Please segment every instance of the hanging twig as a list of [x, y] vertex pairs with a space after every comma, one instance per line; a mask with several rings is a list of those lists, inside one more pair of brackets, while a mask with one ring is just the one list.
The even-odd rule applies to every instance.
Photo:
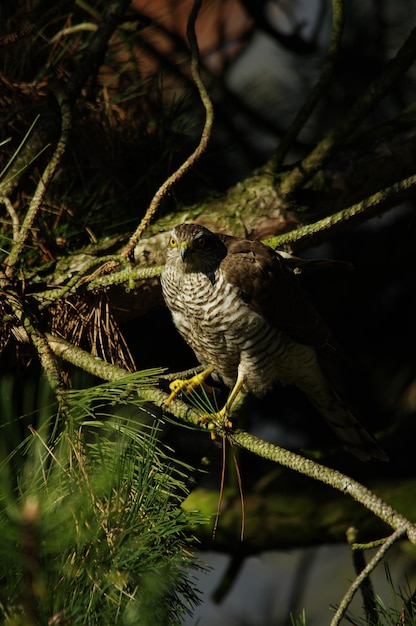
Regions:
[[122, 252], [123, 256], [130, 259], [134, 256], [134, 248], [157, 211], [161, 202], [171, 188], [194, 164], [198, 160], [205, 150], [209, 141], [214, 118], [213, 106], [200, 75], [199, 53], [197, 41], [195, 33], [195, 23], [201, 4], [201, 0], [195, 0], [188, 20], [187, 35], [191, 51], [191, 71], [193, 79], [198, 89], [200, 97], [205, 109], [205, 123], [201, 135], [199, 143], [195, 150], [175, 172], [169, 176], [159, 188], [153, 198], [143, 218], [138, 227], [129, 240]]

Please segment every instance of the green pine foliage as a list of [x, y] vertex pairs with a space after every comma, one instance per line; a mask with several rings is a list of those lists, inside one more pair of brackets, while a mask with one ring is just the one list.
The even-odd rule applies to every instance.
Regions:
[[[145, 422], [147, 413], [134, 393], [127, 396], [126, 392], [141, 373], [115, 384], [105, 384], [80, 391], [72, 391], [68, 398], [68, 417], [62, 425], [52, 410], [53, 402], [45, 402], [45, 384], [38, 392], [44, 403], [35, 416], [38, 427], [31, 426], [30, 437], [8, 454], [4, 444], [0, 472], [0, 613], [2, 623], [10, 625], [51, 624], [110, 624], [159, 625], [180, 624], [185, 611], [191, 612], [199, 598], [191, 580], [194, 542], [188, 527], [202, 520], [180, 508], [186, 494], [185, 481], [189, 468], [174, 461], [168, 450], [162, 447], [157, 426]], [[21, 428], [21, 419], [2, 422], [3, 436]], [[2, 381], [2, 405], [8, 405], [7, 382]]]

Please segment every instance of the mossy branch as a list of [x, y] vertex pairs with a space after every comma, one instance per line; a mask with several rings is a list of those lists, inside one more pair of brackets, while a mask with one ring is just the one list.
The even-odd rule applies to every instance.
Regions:
[[13, 289], [8, 282], [4, 275], [0, 275], [0, 289], [7, 292], [7, 301], [11, 309], [16, 320], [20, 322], [36, 351], [44, 373], [49, 383], [51, 388], [54, 392], [61, 412], [65, 413], [66, 408], [65, 397], [65, 393], [60, 371], [56, 357], [49, 344], [45, 336], [38, 327], [33, 315], [33, 311], [29, 310], [27, 305], [21, 297]]
[[[109, 287], [123, 284], [128, 288], [133, 289], [137, 281], [144, 280], [159, 276], [163, 268], [162, 266], [143, 268], [131, 266], [125, 258], [120, 256], [109, 255], [101, 257], [92, 257], [79, 272], [75, 273], [73, 277], [64, 285], [60, 288], [52, 289], [37, 293], [36, 296], [40, 302], [39, 308], [42, 310], [47, 307], [52, 303], [69, 295], [77, 292], [80, 287], [84, 287], [86, 291], [93, 291], [99, 289], [105, 289]], [[122, 269], [118, 269], [121, 265]]]
[[355, 133], [357, 127], [373, 108], [389, 91], [408, 69], [416, 58], [416, 28], [411, 31], [407, 39], [396, 55], [387, 65], [383, 74], [371, 83], [367, 89], [350, 109], [343, 122], [325, 136], [302, 162], [283, 178], [279, 188], [279, 195], [286, 200], [298, 189], [308, 181], [325, 163], [340, 143]]
[[[282, 234], [262, 241], [274, 249], [281, 248], [295, 244], [313, 245], [328, 237], [328, 233], [332, 233], [350, 223], [359, 223], [375, 214], [397, 205], [403, 198], [403, 202], [408, 197], [410, 192], [416, 189], [416, 174], [392, 185], [347, 208], [325, 217], [310, 224], [304, 225]], [[42, 292], [35, 295], [40, 301], [40, 309], [47, 307], [53, 302], [68, 295], [76, 292], [81, 285], [88, 291], [124, 284], [128, 288], [133, 288], [137, 281], [149, 279], [159, 276], [164, 266], [139, 267], [130, 265], [125, 257], [109, 255], [102, 257], [93, 258], [83, 267], [82, 272], [76, 274], [63, 287]], [[96, 272], [91, 273], [92, 268], [99, 266]]]
[[[411, 542], [416, 546], [416, 526], [367, 488], [346, 475], [338, 471], [319, 464], [312, 460], [258, 438], [251, 434], [240, 430], [225, 434], [233, 443], [261, 457], [272, 461], [322, 483], [326, 484], [357, 501], [392, 528], [406, 534]], [[64, 341], [48, 334], [47, 338], [50, 346], [55, 354], [76, 365], [106, 380], [118, 380], [129, 373], [124, 370], [109, 364]], [[201, 413], [179, 400], [173, 400], [169, 409], [177, 418], [194, 425], [200, 425]], [[159, 389], [148, 386], [144, 389], [138, 390], [140, 397], [162, 408], [168, 396]]]
[[230, 435], [232, 442], [262, 457], [273, 461], [309, 477], [328, 485], [349, 496], [361, 504], [394, 529], [404, 529], [410, 541], [416, 545], [416, 526], [391, 507], [368, 489], [356, 481], [338, 471], [319, 464], [311, 460], [257, 438], [252, 435], [242, 431], [235, 431]]
[[333, 231], [338, 227], [343, 226], [348, 222], [366, 219], [377, 210], [381, 209], [385, 210], [398, 204], [401, 198], [405, 199], [411, 191], [416, 188], [416, 174], [385, 188], [357, 203], [347, 208], [326, 217], [313, 223], [305, 225], [288, 232], [269, 239], [264, 242], [274, 248], [278, 248], [283, 246], [301, 242], [311, 242], [318, 243], [319, 236], [323, 235], [329, 231]]
[[191, 51], [191, 73], [198, 90], [200, 97], [205, 109], [205, 122], [198, 145], [193, 152], [181, 165], [178, 169], [167, 178], [157, 191], [152, 200], [141, 222], [122, 251], [123, 256], [130, 259], [133, 258], [135, 248], [143, 233], [155, 215], [162, 201], [168, 193], [171, 188], [197, 161], [206, 149], [210, 138], [214, 117], [214, 113], [213, 106], [205, 86], [200, 75], [199, 51], [195, 31], [195, 24], [201, 3], [201, 0], [194, 0], [193, 6], [189, 17], [187, 29], [187, 35]]
[[111, 381], [115, 381], [129, 374], [121, 368], [106, 362], [98, 357], [95, 357], [89, 353], [58, 337], [54, 336], [46, 332], [46, 337], [51, 350], [55, 355], [93, 375], [104, 380]]

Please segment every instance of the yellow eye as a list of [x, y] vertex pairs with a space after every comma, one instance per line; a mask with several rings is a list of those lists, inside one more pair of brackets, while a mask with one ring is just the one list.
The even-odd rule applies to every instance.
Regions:
[[175, 247], [177, 246], [177, 242], [175, 238], [174, 237], [170, 237], [169, 242], [169, 246], [171, 247]]

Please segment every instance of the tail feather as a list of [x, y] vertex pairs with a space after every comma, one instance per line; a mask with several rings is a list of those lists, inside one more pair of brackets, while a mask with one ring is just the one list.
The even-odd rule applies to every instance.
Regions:
[[387, 461], [388, 457], [371, 434], [367, 432], [355, 416], [355, 411], [349, 401], [344, 401], [344, 397], [349, 398], [351, 394], [347, 393], [345, 387], [341, 382], [345, 382], [343, 361], [339, 359], [338, 352], [329, 348], [320, 350], [319, 355], [313, 347], [293, 342], [288, 348], [283, 381], [294, 384], [303, 391], [321, 414], [347, 450], [362, 460], [376, 459]]
[[361, 407], [363, 399], [357, 391], [357, 387], [366, 396], [365, 390], [361, 387], [360, 378], [357, 374], [356, 368], [348, 360], [339, 348], [334, 350], [328, 349], [319, 351], [318, 362], [319, 373], [315, 372], [315, 380], [316, 386], [313, 391], [311, 399], [314, 404], [343, 445], [345, 449], [364, 462], [374, 458], [380, 461], [389, 461], [388, 456], [370, 433], [364, 427], [357, 418], [356, 402]]
[[315, 367], [305, 368], [302, 379], [298, 379], [298, 386], [304, 391], [347, 450], [363, 461], [373, 458], [384, 461], [388, 461], [388, 457], [372, 435], [366, 430], [355, 416], [355, 412], [343, 398], [341, 386], [337, 381], [334, 368], [322, 368], [322, 363], [314, 362]]
[[367, 461], [371, 459], [377, 459], [383, 461], [388, 461], [388, 457], [376, 440], [360, 423], [340, 401], [326, 406], [321, 405], [317, 407], [346, 450], [354, 455], [362, 461]]

